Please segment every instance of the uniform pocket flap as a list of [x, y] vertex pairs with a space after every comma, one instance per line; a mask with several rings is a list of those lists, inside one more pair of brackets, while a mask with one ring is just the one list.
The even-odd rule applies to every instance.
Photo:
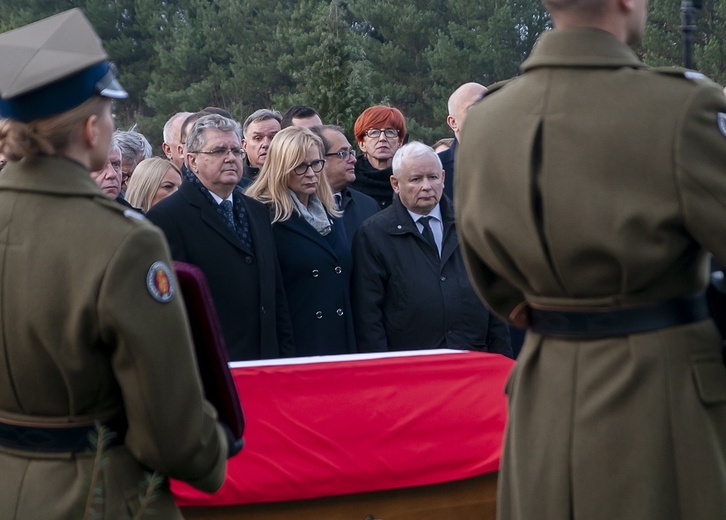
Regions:
[[693, 368], [694, 377], [699, 395], [704, 404], [722, 404], [726, 403], [726, 368], [723, 363], [716, 361], [702, 361], [694, 363]]

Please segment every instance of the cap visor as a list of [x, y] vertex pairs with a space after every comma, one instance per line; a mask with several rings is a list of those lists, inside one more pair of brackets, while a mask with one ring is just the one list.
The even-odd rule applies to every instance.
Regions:
[[120, 84], [117, 79], [113, 78], [110, 82], [102, 88], [99, 93], [101, 96], [116, 99], [124, 99], [128, 97], [128, 94], [123, 88]]

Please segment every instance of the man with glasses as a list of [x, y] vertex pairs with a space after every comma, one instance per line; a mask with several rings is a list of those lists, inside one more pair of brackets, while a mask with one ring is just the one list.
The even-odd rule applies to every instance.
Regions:
[[325, 162], [324, 172], [336, 200], [337, 208], [343, 211], [343, 221], [348, 241], [352, 244], [353, 237], [360, 224], [379, 210], [378, 203], [371, 197], [348, 187], [355, 179], [355, 166], [356, 162], [355, 151], [347, 139], [342, 128], [334, 125], [326, 125], [309, 128], [324, 142], [326, 164]]
[[237, 185], [242, 175], [241, 127], [237, 122], [217, 114], [210, 114], [197, 119], [190, 131], [186, 141], [187, 151], [183, 182], [179, 190], [154, 206], [147, 217], [165, 232], [174, 259], [196, 265], [205, 273], [213, 298], [231, 360], [244, 360], [283, 357], [293, 354], [292, 332], [267, 207], [245, 196]]

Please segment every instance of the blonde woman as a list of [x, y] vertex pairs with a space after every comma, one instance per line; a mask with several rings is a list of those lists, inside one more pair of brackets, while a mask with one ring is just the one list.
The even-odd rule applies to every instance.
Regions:
[[170, 161], [158, 157], [154, 157], [141, 161], [134, 171], [133, 175], [129, 181], [128, 189], [125, 195], [125, 200], [134, 207], [140, 209], [145, 213], [155, 204], [177, 191], [182, 181], [181, 171]]
[[352, 259], [340, 212], [335, 209], [334, 199], [324, 172], [324, 149], [321, 139], [306, 128], [293, 126], [285, 129], [276, 134], [271, 143], [267, 157], [258, 177], [246, 191], [247, 195], [264, 203], [270, 207], [277, 250], [290, 312], [297, 356], [307, 356], [355, 352], [354, 335], [350, 305], [349, 281]]

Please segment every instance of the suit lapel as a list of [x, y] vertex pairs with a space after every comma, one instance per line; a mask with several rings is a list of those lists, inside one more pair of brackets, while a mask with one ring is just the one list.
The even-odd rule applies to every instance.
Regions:
[[[329, 253], [333, 258], [337, 260], [338, 256], [326, 239], [322, 236], [301, 216], [295, 213], [294, 213], [292, 217], [285, 221], [276, 223], [276, 225], [280, 225], [288, 229], [293, 232], [303, 236], [314, 242]], [[341, 220], [333, 223], [332, 226], [331, 233], [336, 233], [339, 231], [336, 228], [343, 225]]]
[[180, 188], [186, 200], [200, 212], [201, 219], [206, 225], [219, 234], [234, 246], [248, 254], [252, 254], [252, 252], [247, 250], [239, 238], [227, 225], [222, 218], [217, 212], [216, 209], [199, 190], [196, 186], [188, 182], [184, 182]]

